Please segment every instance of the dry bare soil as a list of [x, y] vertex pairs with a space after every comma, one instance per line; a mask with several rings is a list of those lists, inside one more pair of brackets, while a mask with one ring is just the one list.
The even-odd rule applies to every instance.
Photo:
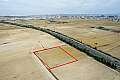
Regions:
[[[34, 51], [38, 49], [41, 49], [48, 48], [60, 45], [63, 48], [71, 53], [78, 61], [59, 67], [50, 70], [61, 80], [120, 80], [120, 73], [96, 61], [90, 57], [72, 47], [45, 33], [38, 31], [30, 29], [20, 28], [16, 26], [13, 26], [4, 24], [0, 24], [0, 80], [50, 80], [50, 76], [41, 68], [41, 66], [35, 62], [32, 51]], [[93, 22], [87, 21], [69, 21], [69, 23], [65, 24], [57, 24], [49, 23], [48, 25], [47, 21], [31, 20], [28, 21], [17, 21], [15, 22], [21, 23], [32, 24], [36, 26], [37, 27], [46, 27], [63, 33], [67, 35], [75, 38], [83, 42], [106, 52], [116, 57], [120, 58], [120, 53], [119, 55], [120, 49], [120, 33], [115, 33], [113, 32], [96, 29], [90, 27], [100, 26], [102, 25], [106, 27], [110, 26], [110, 28], [119, 29], [119, 25], [120, 26], [118, 23], [114, 23], [102, 21], [105, 23], [102, 23], [94, 21]], [[43, 57], [50, 66], [54, 66], [54, 65], [63, 63], [67, 61], [71, 60], [71, 57], [67, 57], [64, 52], [63, 52], [58, 48], [49, 51], [43, 52], [39, 52], [42, 53], [39, 57]], [[47, 54], [52, 54], [49, 56], [45, 54]], [[41, 24], [42, 26], [39, 25]]]

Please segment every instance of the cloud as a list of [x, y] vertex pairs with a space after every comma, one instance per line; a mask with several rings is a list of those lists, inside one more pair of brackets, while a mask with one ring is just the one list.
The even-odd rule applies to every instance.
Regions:
[[105, 13], [120, 13], [120, 8], [119, 6], [120, 0], [108, 0], [110, 1], [106, 0], [8, 0], [10, 1], [6, 0], [2, 0], [2, 3], [0, 0], [0, 13], [1, 11], [0, 15], [17, 14], [22, 14], [20, 15], [24, 14], [28, 15], [31, 14], [35, 15], [44, 14], [56, 14], [63, 13], [61, 14], [67, 13], [71, 13], [76, 14], [74, 13], [81, 14], [89, 14], [89, 13], [91, 14], [102, 13], [100, 14]]

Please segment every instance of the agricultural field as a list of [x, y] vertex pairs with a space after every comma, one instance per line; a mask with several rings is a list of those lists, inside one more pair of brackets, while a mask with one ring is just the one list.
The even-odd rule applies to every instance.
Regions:
[[[120, 80], [120, 73], [110, 68], [99, 62], [88, 56], [84, 53], [55, 38], [48, 34], [43, 32], [30, 29], [22, 28], [19, 27], [0, 23], [0, 80], [53, 80], [49, 73], [45, 71], [47, 70], [51, 72], [60, 80]], [[120, 23], [113, 22], [109, 21], [97, 21], [91, 20], [93, 21], [87, 20], [57, 20], [57, 22], [51, 22], [48, 20], [37, 20], [31, 19], [33, 20], [17, 20], [13, 22], [24, 24], [28, 24], [33, 25], [37, 27], [42, 27], [51, 29], [65, 34], [76, 39], [81, 41], [86, 44], [108, 53], [114, 56], [115, 57], [120, 58], [120, 53], [119, 55], [120, 49], [120, 33], [118, 32], [113, 32], [99, 29], [95, 28], [99, 26], [103, 26], [106, 28], [115, 29], [120, 30]], [[42, 67], [37, 59], [41, 59], [45, 65], [46, 69]], [[36, 57], [32, 56], [34, 55], [38, 56]]]
[[[99, 50], [101, 50], [114, 56], [118, 58], [120, 58], [120, 53], [119, 55], [120, 49], [120, 22], [114, 22], [106, 20], [97, 20], [99, 21], [93, 20], [55, 20], [54, 22], [50, 22], [50, 20], [36, 20], [32, 19], [34, 20], [28, 20], [24, 21], [24, 23], [33, 25], [37, 27], [42, 27], [47, 28], [63, 33], [80, 41], [81, 41], [86, 44], [96, 48]], [[113, 30], [115, 31], [111, 31], [99, 29], [96, 27], [104, 27], [104, 28]], [[21, 20], [16, 20], [17, 23], [21, 23]], [[61, 22], [66, 22], [64, 23]]]

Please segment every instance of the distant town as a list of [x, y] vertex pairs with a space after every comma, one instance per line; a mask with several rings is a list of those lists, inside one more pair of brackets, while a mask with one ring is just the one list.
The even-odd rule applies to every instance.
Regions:
[[108, 15], [105, 15], [101, 14], [103, 15], [98, 14], [100, 15], [96, 14], [93, 15], [89, 14], [60, 14], [58, 15], [39, 15], [25, 16], [0, 16], [0, 20], [17, 20], [22, 19], [26, 20], [31, 19], [43, 19], [52, 20], [67, 19], [74, 19], [83, 20], [81, 19], [90, 20], [107, 20], [116, 22], [120, 22], [120, 15], [110, 15], [112, 14]]

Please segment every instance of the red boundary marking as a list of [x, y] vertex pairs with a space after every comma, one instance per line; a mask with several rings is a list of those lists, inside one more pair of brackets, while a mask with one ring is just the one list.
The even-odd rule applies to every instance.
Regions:
[[65, 65], [70, 64], [74, 62], [76, 62], [76, 59], [75, 61], [71, 61], [63, 64], [60, 64], [50, 68], [50, 70], [55, 68], [60, 67]]
[[50, 48], [40, 49], [33, 51], [36, 52], [43, 51], [55, 48], [62, 46], [63, 46], [65, 45], [60, 45], [58, 46], [52, 47]]
[[[52, 69], [63, 66], [69, 64], [73, 63], [74, 62], [79, 61], [72, 55], [71, 54], [71, 53], [60, 46], [55, 46], [55, 47], [44, 49], [40, 50], [42, 49], [38, 50], [37, 50], [33, 52], [43, 64], [49, 71]], [[74, 59], [75, 60], [71, 61], [61, 64], [51, 67], [46, 63], [38, 56], [37, 56], [36, 52], [41, 51], [50, 50], [48, 49], [53, 49], [54, 48], [60, 48], [62, 50], [68, 55]], [[63, 44], [63, 46], [64, 46], [64, 45]]]
[[61, 47], [58, 47], [65, 52], [70, 56], [76, 60], [77, 62], [77, 60], [73, 55], [72, 56], [70, 52]]
[[33, 52], [43, 64], [49, 71], [50, 69], [50, 68], [47, 63], [46, 63], [39, 57], [38, 56], [38, 55], [34, 53], [36, 52]]

